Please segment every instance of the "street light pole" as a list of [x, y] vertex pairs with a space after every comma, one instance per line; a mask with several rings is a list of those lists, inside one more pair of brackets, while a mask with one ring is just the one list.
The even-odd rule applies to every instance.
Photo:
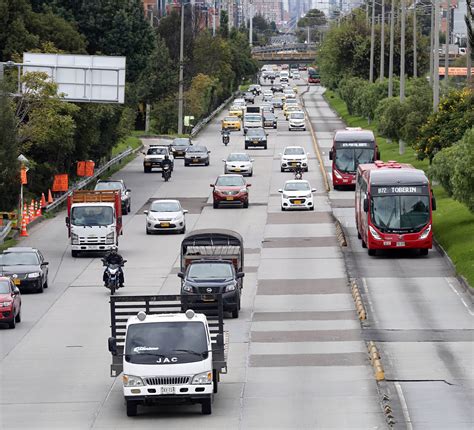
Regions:
[[181, 16], [180, 39], [180, 46], [179, 69], [179, 77], [178, 100], [178, 134], [183, 134], [183, 97], [184, 63], [184, 0], [181, 0]]
[[450, 34], [450, 8], [448, 3], [446, 13], [446, 32], [445, 53], [445, 73], [444, 82], [446, 85], [448, 81], [449, 71], [449, 56]]
[[393, 97], [393, 71], [394, 49], [394, 34], [395, 18], [394, 14], [395, 8], [395, 0], [391, 1], [390, 24], [390, 42], [389, 65], [389, 80], [388, 93], [388, 97]]
[[249, 34], [249, 44], [251, 48], [253, 45], [253, 0], [250, 0], [249, 3], [249, 13], [250, 17]]
[[369, 82], [372, 83], [373, 81], [373, 74], [375, 46], [375, 0], [373, 0], [372, 3], [372, 9], [371, 30], [371, 35], [370, 56], [370, 63], [369, 78]]
[[436, 112], [438, 111], [439, 99], [439, 35], [440, 13], [440, 0], [434, 0], [435, 4], [434, 19], [434, 32], [433, 67], [433, 111]]
[[413, 7], [413, 77], [416, 78], [417, 76], [417, 25], [416, 4], [416, 0], [415, 1]]
[[406, 13], [406, 0], [401, 0], [401, 30], [400, 53], [400, 102], [403, 102], [405, 97], [405, 35]]
[[431, 87], [433, 87], [433, 83], [434, 75], [433, 71], [434, 49], [434, 8], [432, 3], [431, 6], [431, 14], [430, 35], [430, 63], [429, 82]]
[[[472, 75], [472, 62], [471, 55], [472, 55], [471, 51], [471, 47], [468, 39], [467, 41], [466, 56], [467, 80], [467, 84], [471, 83], [472, 78], [471, 73]], [[471, 19], [472, 15], [472, 11], [471, 11], [469, 3], [466, 1], [466, 5], [467, 11], [466, 15], [468, 19]]]
[[381, 21], [381, 35], [380, 56], [380, 77], [379, 75], [380, 82], [383, 82], [384, 76], [384, 59], [385, 61], [384, 54], [385, 56], [384, 51], [385, 34], [384, 36], [385, 28], [385, 0], [382, 0]]

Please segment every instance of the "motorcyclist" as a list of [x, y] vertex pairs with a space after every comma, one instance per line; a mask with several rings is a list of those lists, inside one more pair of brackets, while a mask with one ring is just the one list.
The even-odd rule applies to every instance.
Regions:
[[169, 171], [170, 177], [171, 175], [172, 165], [172, 161], [170, 160], [169, 155], [165, 155], [163, 160], [161, 164], [162, 170], [162, 177], [164, 177], [164, 173], [166, 169], [165, 165], [166, 166], [167, 166]]
[[[122, 267], [125, 261], [119, 253], [118, 253], [116, 248], [112, 248], [102, 259], [104, 266], [115, 265], [119, 265], [119, 281], [120, 287], [124, 287], [124, 276], [123, 272]], [[107, 271], [105, 268], [103, 276], [103, 281], [106, 287], [107, 285]]]
[[230, 130], [227, 128], [223, 128], [221, 132], [222, 136], [223, 143], [226, 144], [226, 140], [228, 144], [230, 140]]
[[296, 163], [298, 164], [294, 167], [294, 171], [295, 179], [302, 179], [303, 169], [301, 163]]

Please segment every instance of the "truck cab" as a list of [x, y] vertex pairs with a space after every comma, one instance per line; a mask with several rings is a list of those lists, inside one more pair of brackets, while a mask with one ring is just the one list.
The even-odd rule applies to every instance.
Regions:
[[147, 150], [143, 161], [144, 173], [150, 173], [153, 168], [161, 168], [162, 162], [167, 155], [172, 163], [171, 171], [173, 170], [174, 164], [174, 159], [173, 152], [168, 145], [150, 145]]

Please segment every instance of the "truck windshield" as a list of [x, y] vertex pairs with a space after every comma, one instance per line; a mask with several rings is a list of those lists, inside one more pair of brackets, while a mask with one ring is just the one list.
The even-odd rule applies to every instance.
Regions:
[[232, 264], [212, 263], [202, 263], [190, 265], [188, 273], [188, 278], [193, 279], [228, 279], [233, 278]]
[[71, 214], [71, 224], [77, 226], [104, 226], [113, 224], [113, 211], [112, 207], [106, 206], [89, 206], [85, 207], [73, 207]]
[[130, 363], [155, 365], [158, 364], [170, 364], [195, 362], [204, 360], [208, 355], [207, 338], [205, 326], [202, 322], [195, 321], [191, 322], [163, 322], [140, 324], [133, 324], [128, 327], [126, 338], [125, 355], [125, 360]]
[[375, 153], [373, 148], [340, 148], [336, 150], [335, 165], [338, 170], [342, 172], [355, 173], [359, 164], [373, 163]]
[[372, 197], [371, 212], [371, 217], [373, 224], [383, 232], [416, 232], [421, 230], [430, 220], [430, 207], [429, 196], [415, 195], [386, 195], [388, 196]]

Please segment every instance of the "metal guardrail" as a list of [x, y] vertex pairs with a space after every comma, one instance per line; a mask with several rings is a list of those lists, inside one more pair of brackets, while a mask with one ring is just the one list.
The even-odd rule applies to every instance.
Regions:
[[93, 181], [108, 169], [119, 162], [130, 154], [138, 152], [141, 148], [141, 146], [133, 150], [131, 147], [116, 156], [100, 167], [95, 171], [94, 175], [82, 180], [74, 185], [64, 194], [58, 198], [52, 203], [46, 206], [44, 210], [46, 212], [52, 211], [58, 207], [66, 201], [68, 196], [74, 191], [79, 190], [85, 187]]
[[12, 221], [8, 221], [0, 230], [0, 244], [2, 244], [10, 232], [12, 227]]

